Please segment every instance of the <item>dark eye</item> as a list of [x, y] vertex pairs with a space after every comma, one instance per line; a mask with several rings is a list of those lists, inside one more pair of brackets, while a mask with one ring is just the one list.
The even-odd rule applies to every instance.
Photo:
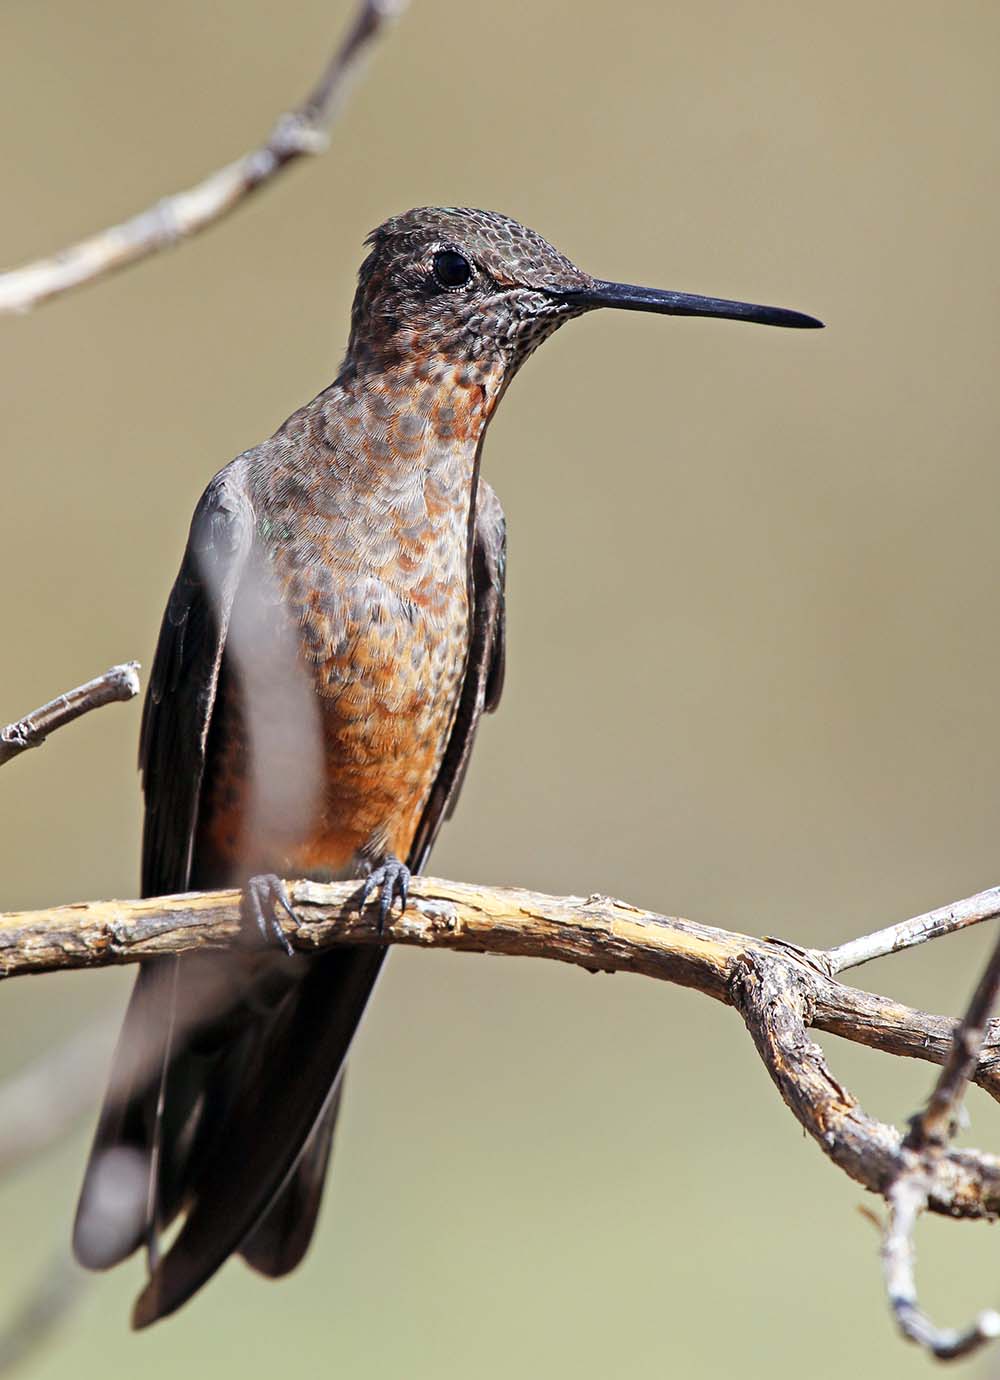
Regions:
[[441, 249], [435, 253], [433, 260], [433, 271], [439, 283], [446, 288], [458, 288], [468, 283], [472, 275], [471, 265], [463, 254], [453, 249]]

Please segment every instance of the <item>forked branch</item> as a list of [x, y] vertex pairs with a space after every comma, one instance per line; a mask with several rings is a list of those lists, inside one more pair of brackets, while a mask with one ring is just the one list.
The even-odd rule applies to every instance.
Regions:
[[[1000, 1158], [952, 1146], [951, 1138], [964, 1087], [972, 1080], [1000, 1101], [1000, 1023], [990, 1019], [1000, 988], [1000, 942], [961, 1022], [905, 1007], [891, 999], [845, 985], [834, 974], [854, 964], [997, 916], [1000, 891], [996, 888], [830, 950], [810, 950], [776, 939], [761, 939], [640, 909], [600, 895], [560, 898], [527, 891], [466, 885], [424, 877], [414, 879], [409, 907], [380, 935], [375, 908], [356, 910], [356, 884], [289, 883], [297, 919], [285, 927], [292, 948], [308, 954], [335, 944], [397, 944], [560, 960], [594, 971], [631, 972], [693, 988], [739, 1011], [771, 1077], [789, 1108], [829, 1158], [856, 1181], [885, 1199], [889, 1209], [883, 1242], [883, 1267], [891, 1308], [902, 1333], [941, 1359], [964, 1355], [1000, 1333], [1000, 1315], [987, 1311], [962, 1331], [938, 1330], [920, 1309], [914, 1284], [912, 1230], [924, 1209], [951, 1217], [990, 1219], [1000, 1214]], [[239, 892], [225, 891], [140, 900], [84, 903], [40, 911], [0, 914], [0, 978], [120, 964], [198, 950], [225, 950], [248, 941], [241, 928]], [[830, 1069], [819, 1046], [806, 1035], [809, 1026], [896, 1055], [922, 1059], [944, 1066], [928, 1104], [906, 1134], [868, 1115]], [[66, 698], [37, 713], [45, 717]]]
[[[599, 895], [584, 899], [418, 878], [414, 882], [409, 909], [380, 938], [374, 910], [356, 911], [356, 887], [349, 883], [322, 886], [307, 881], [289, 884], [298, 919], [286, 927], [293, 948], [308, 953], [340, 943], [389, 943], [555, 959], [593, 970], [632, 972], [697, 989], [740, 1011], [770, 1074], [790, 1108], [834, 1162], [865, 1187], [884, 1196], [905, 1170], [918, 1163], [927, 1177], [928, 1206], [933, 1211], [956, 1217], [989, 1218], [1000, 1212], [1000, 1159], [939, 1144], [932, 1166], [898, 1131], [869, 1117], [829, 1070], [821, 1050], [804, 1033], [809, 1026], [895, 1054], [948, 1065], [957, 1023], [845, 985], [828, 974], [827, 954], [649, 912]], [[231, 947], [243, 941], [236, 890], [125, 902], [98, 902], [0, 916], [0, 976], [127, 963], [162, 955]], [[973, 1080], [1000, 1101], [1000, 1029], [995, 1022], [983, 1028], [974, 1056], [963, 1065]]]

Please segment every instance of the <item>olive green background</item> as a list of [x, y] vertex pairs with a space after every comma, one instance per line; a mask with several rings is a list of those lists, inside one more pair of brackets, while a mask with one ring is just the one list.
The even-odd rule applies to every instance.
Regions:
[[[517, 215], [598, 276], [796, 306], [829, 322], [823, 334], [609, 313], [572, 323], [531, 360], [499, 411], [484, 456], [509, 518], [509, 674], [502, 712], [484, 725], [461, 807], [432, 859], [438, 874], [586, 894], [597, 890], [732, 928], [828, 944], [1000, 881], [1000, 775], [997, 510], [998, 7], [990, 0], [631, 4], [414, 2], [354, 92], [325, 158], [299, 166], [223, 225], [166, 256], [0, 326], [0, 579], [3, 632], [0, 721], [152, 645], [194, 502], [212, 472], [328, 383], [338, 365], [363, 235], [387, 215], [421, 203], [477, 204]], [[397, 952], [358, 1037], [320, 1236], [304, 1268], [283, 1284], [265, 1284], [234, 1263], [176, 1318], [139, 1337], [126, 1331], [138, 1264], [97, 1279], [25, 1376], [101, 1376], [595, 1377], [917, 1375], [932, 1364], [895, 1337], [882, 1300], [875, 1231], [858, 1211], [866, 1198], [804, 1138], [765, 1077], [736, 1016], [695, 993], [524, 961]], [[0, 253], [12, 265], [138, 209], [241, 152], [306, 91], [348, 15], [347, 3], [177, 0], [153, 5], [9, 0], [0, 15]], [[6, 908], [136, 892], [139, 808], [134, 762], [139, 706], [106, 709], [6, 769], [0, 782], [0, 904]], [[0, 1316], [12, 1314], [66, 1238], [89, 1127], [0, 1185]], [[127, 972], [12, 982], [1, 994], [2, 1064], [11, 1070], [126, 1001]], [[1000, 1298], [1000, 1238], [986, 1227], [933, 1221], [920, 1226], [920, 1286], [936, 1319], [957, 1323]], [[873, 967], [862, 980], [938, 1011], [958, 1010], [990, 936], [974, 933]], [[828, 1041], [835, 1068], [876, 1114], [902, 1120], [929, 1088], [930, 1070]], [[970, 1143], [1000, 1146], [1000, 1116], [975, 1093]]]

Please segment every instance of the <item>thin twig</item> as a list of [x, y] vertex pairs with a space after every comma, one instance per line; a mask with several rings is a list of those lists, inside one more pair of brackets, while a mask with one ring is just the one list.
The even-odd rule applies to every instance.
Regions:
[[1000, 887], [992, 887], [977, 894], [818, 953], [825, 969], [834, 974], [984, 921], [1000, 917]]
[[881, 1253], [884, 1283], [892, 1313], [902, 1334], [941, 1360], [957, 1359], [968, 1355], [1000, 1335], [1000, 1314], [993, 1310], [984, 1311], [965, 1329], [941, 1329], [934, 1325], [919, 1305], [915, 1283], [915, 1251], [913, 1236], [918, 1216], [927, 1207], [927, 1188], [920, 1174], [916, 1172], [905, 1176], [891, 1187], [887, 1194], [889, 1213], [883, 1237]]
[[363, 0], [346, 35], [306, 100], [296, 109], [281, 116], [264, 143], [188, 189], [165, 198], [130, 219], [100, 231], [55, 254], [0, 274], [0, 314], [24, 313], [40, 303], [137, 262], [199, 232], [224, 217], [296, 159], [326, 150], [329, 128], [365, 55], [388, 21], [402, 11], [406, 0]]
[[139, 693], [138, 662], [129, 662], [111, 668], [101, 676], [69, 691], [0, 730], [0, 767], [26, 750], [42, 745], [49, 734], [93, 710], [114, 702], [131, 700]]
[[909, 1132], [903, 1142], [904, 1157], [885, 1194], [889, 1212], [883, 1235], [882, 1253], [883, 1273], [889, 1305], [902, 1334], [942, 1360], [966, 1356], [1000, 1334], [1000, 1315], [991, 1309], [980, 1314], [965, 1330], [939, 1329], [920, 1307], [916, 1289], [914, 1231], [920, 1214], [931, 1205], [932, 1184], [942, 1163], [948, 1158], [950, 1143], [956, 1132], [964, 1090], [978, 1066], [988, 1023], [1000, 993], [1000, 944], [998, 940], [978, 982], [963, 1019], [956, 1025], [948, 1055], [924, 1110], [911, 1119]]
[[918, 1150], [946, 1145], [953, 1137], [957, 1129], [959, 1111], [966, 1086], [978, 1066], [988, 1023], [1000, 993], [1000, 940], [998, 940], [973, 994], [964, 1017], [955, 1029], [951, 1050], [924, 1110], [912, 1119], [907, 1144]]

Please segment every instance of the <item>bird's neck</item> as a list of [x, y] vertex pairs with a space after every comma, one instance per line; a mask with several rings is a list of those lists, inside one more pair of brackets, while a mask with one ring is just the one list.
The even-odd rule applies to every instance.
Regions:
[[478, 454], [484, 431], [504, 389], [505, 373], [499, 364], [482, 365], [424, 356], [410, 356], [379, 368], [355, 366], [350, 358], [333, 386], [316, 400], [325, 414], [326, 427], [337, 435], [330, 449], [348, 463], [355, 486], [373, 496], [410, 489], [414, 481], [427, 488], [429, 498], [437, 487], [465, 507], [470, 502], [475, 486]]
[[417, 351], [388, 360], [365, 361], [343, 371], [344, 386], [365, 410], [395, 421], [395, 431], [420, 433], [429, 439], [477, 445], [504, 389], [506, 371], [502, 358], [475, 361], [459, 360]]
[[354, 367], [350, 357], [334, 383], [286, 421], [255, 463], [260, 507], [279, 508], [289, 494], [336, 525], [351, 527], [345, 550], [369, 544], [371, 532], [395, 533], [399, 542], [444, 543], [464, 565], [470, 519], [477, 487], [478, 457], [485, 429], [503, 391], [506, 377], [500, 368], [414, 357], [380, 369]]

